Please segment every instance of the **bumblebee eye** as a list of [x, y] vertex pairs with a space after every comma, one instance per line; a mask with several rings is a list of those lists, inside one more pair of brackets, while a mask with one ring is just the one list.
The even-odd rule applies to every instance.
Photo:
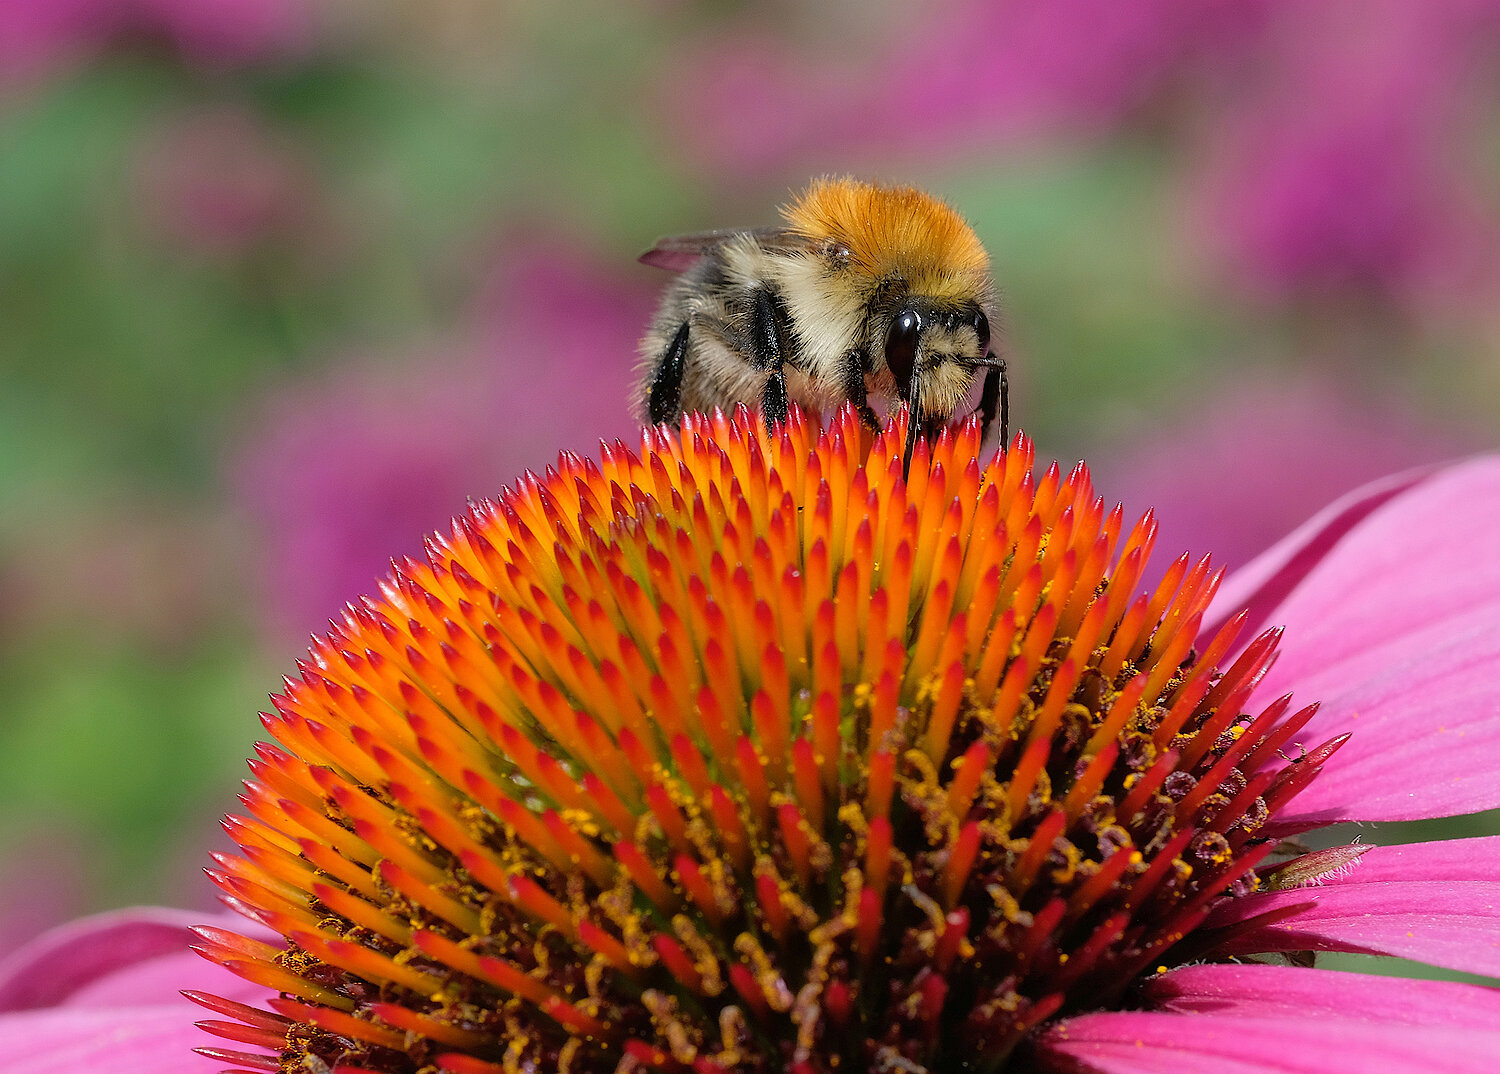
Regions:
[[899, 396], [904, 399], [909, 397], [918, 341], [922, 326], [921, 318], [913, 309], [900, 310], [891, 321], [885, 345], [885, 361], [895, 377]]
[[970, 318], [969, 322], [977, 333], [979, 345], [979, 354], [981, 358], [986, 354], [990, 339], [990, 328], [988, 320], [983, 310], [976, 310]]

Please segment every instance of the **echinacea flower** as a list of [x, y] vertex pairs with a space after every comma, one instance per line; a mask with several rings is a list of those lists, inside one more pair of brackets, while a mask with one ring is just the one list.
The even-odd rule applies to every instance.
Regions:
[[769, 436], [744, 413], [646, 433], [640, 454], [609, 447], [597, 463], [565, 454], [556, 468], [472, 509], [317, 642], [264, 721], [281, 746], [262, 746], [231, 832], [242, 853], [219, 856], [213, 879], [256, 931], [199, 928], [199, 951], [268, 994], [262, 1004], [212, 988], [193, 991], [226, 1044], [203, 1049], [238, 1070], [455, 1071], [1187, 1071], [1488, 1070], [1500, 1048], [1500, 1000], [1493, 991], [1245, 960], [1266, 953], [1335, 949], [1397, 954], [1483, 974], [1500, 972], [1497, 839], [1304, 852], [1281, 837], [1334, 821], [1443, 815], [1498, 805], [1500, 562], [1493, 523], [1500, 506], [1500, 463], [1490, 458], [1391, 480], [1344, 501], [1245, 570], [1224, 594], [1208, 561], [1175, 560], [1157, 589], [1135, 592], [1155, 535], [1150, 514], [1130, 526], [1093, 493], [1086, 470], [1034, 472], [1027, 440], [981, 466], [974, 423], [945, 434], [901, 482], [899, 427], [866, 444], [849, 413], [825, 429], [798, 416]]

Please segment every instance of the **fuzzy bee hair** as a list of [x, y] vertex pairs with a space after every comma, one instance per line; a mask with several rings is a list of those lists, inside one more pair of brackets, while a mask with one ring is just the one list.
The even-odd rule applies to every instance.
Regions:
[[938, 299], [960, 300], [991, 296], [989, 257], [971, 227], [947, 203], [911, 186], [886, 187], [843, 179], [822, 178], [813, 182], [797, 199], [780, 209], [789, 229], [818, 241], [833, 242], [849, 252], [849, 268], [872, 280], [903, 278], [912, 292]]

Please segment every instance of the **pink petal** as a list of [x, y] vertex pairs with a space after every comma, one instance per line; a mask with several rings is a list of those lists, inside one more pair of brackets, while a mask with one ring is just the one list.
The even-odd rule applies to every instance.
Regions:
[[[190, 1050], [216, 1041], [193, 1023], [208, 1014], [184, 999], [175, 1004], [95, 1010], [64, 1008], [11, 1014], [0, 1017], [0, 1054], [4, 1054], [6, 1074], [56, 1074], [70, 1072], [105, 1071], [114, 1074], [202, 1074], [215, 1068]], [[229, 1045], [239, 1050], [254, 1051], [249, 1047]]]
[[1388, 501], [1427, 479], [1441, 468], [1425, 467], [1371, 482], [1337, 499], [1297, 529], [1233, 573], [1220, 587], [1203, 630], [1209, 634], [1239, 609], [1251, 612], [1243, 636], [1252, 637], [1262, 628], [1280, 621], [1271, 617], [1281, 603], [1312, 570], [1316, 568], [1345, 535]]
[[1215, 604], [1223, 613], [1247, 603], [1260, 623], [1286, 626], [1281, 655], [1257, 693], [1265, 699], [1293, 690], [1301, 702], [1322, 701], [1322, 708], [1302, 735], [1309, 746], [1350, 729], [1356, 734], [1281, 819], [1302, 827], [1340, 819], [1393, 820], [1460, 814], [1500, 806], [1500, 677], [1493, 672], [1500, 659], [1500, 459], [1489, 455], [1432, 472], [1393, 478], [1345, 499], [1241, 573]]
[[163, 908], [134, 908], [81, 918], [43, 934], [0, 963], [0, 1012], [26, 1010], [63, 1005], [105, 1007], [136, 1006], [178, 1001], [180, 989], [197, 989], [237, 1001], [256, 1004], [269, 993], [264, 988], [250, 984], [188, 950], [198, 940], [187, 930], [190, 924], [213, 924], [253, 938], [270, 938], [266, 929], [231, 914], [214, 915]]
[[1078, 1062], [1102, 1074], [1331, 1074], [1356, 1071], [1362, 1074], [1492, 1074], [1500, 1047], [1500, 1030], [1463, 1027], [1401, 1024], [1332, 1017], [1319, 1013], [1311, 1017], [1240, 1017], [1222, 1014], [1122, 1012], [1087, 1015], [1062, 1021], [1043, 1035], [1036, 1046], [1050, 1069], [1076, 1071]]
[[[1493, 671], [1500, 663], [1500, 605], [1464, 611], [1452, 610], [1446, 621], [1419, 627], [1412, 623], [1342, 659], [1330, 654], [1322, 666], [1277, 665], [1266, 678], [1265, 698], [1293, 689], [1302, 699], [1320, 698], [1324, 705], [1300, 736], [1307, 747], [1347, 730], [1355, 733], [1324, 770], [1276, 819], [1278, 825], [1300, 830], [1343, 820], [1404, 820], [1465, 814], [1500, 807], [1500, 677]], [[1292, 658], [1307, 660], [1307, 651]]]
[[1236, 1016], [1306, 1018], [1328, 1016], [1384, 1022], [1493, 1030], [1500, 1026], [1500, 991], [1462, 983], [1411, 979], [1272, 965], [1238, 964], [1207, 964], [1184, 967], [1147, 981], [1145, 993], [1153, 1009], [1175, 1013], [1231, 1014]]
[[1450, 881], [1500, 881], [1500, 835], [1374, 847], [1361, 856], [1356, 867], [1337, 884], [1439, 879]]
[[191, 937], [187, 926], [203, 922], [203, 913], [157, 908], [132, 908], [79, 919], [44, 933], [0, 962], [0, 1012], [54, 1006], [85, 986], [113, 972], [175, 952], [185, 952]]
[[[61, 1005], [71, 1007], [107, 1007], [130, 1006], [167, 999], [188, 988], [255, 1006], [263, 1006], [263, 1000], [272, 993], [265, 988], [243, 980], [218, 965], [185, 948], [178, 951], [124, 968], [92, 982], [70, 995]], [[223, 926], [242, 931], [235, 923], [223, 922]]]
[[[253, 1047], [225, 1044], [193, 1024], [213, 1016], [178, 993], [188, 987], [260, 1007], [269, 990], [247, 983], [193, 953], [187, 945], [196, 940], [186, 926], [205, 922], [203, 913], [151, 908], [112, 912], [76, 921], [45, 934], [8, 958], [0, 969], [0, 1051], [5, 1058], [5, 1074], [51, 1074], [58, 1071], [108, 1071], [112, 1074], [185, 1074], [213, 1069], [190, 1049], [218, 1045], [253, 1053]], [[220, 915], [209, 922], [247, 935], [265, 937], [266, 931], [233, 915]]]
[[1316, 887], [1253, 895], [1226, 903], [1208, 918], [1207, 928], [1236, 924], [1266, 912], [1293, 906], [1303, 907], [1294, 917], [1237, 936], [1218, 952], [1228, 954], [1294, 950], [1341, 950], [1393, 955], [1478, 974], [1500, 976], [1500, 836], [1371, 849], [1349, 875]]

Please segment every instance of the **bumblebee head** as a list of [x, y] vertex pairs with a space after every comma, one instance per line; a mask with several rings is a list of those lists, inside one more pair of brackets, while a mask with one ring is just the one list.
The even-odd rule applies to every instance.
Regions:
[[953, 416], [983, 366], [1004, 366], [989, 353], [990, 329], [985, 311], [974, 303], [947, 308], [927, 300], [907, 301], [901, 303], [887, 321], [879, 366], [884, 365], [883, 375], [892, 378], [895, 396], [910, 408], [905, 451], [903, 457], [903, 479], [908, 475], [917, 434], [924, 429], [930, 437]]
[[987, 254], [972, 229], [951, 206], [915, 188], [876, 185], [847, 178], [825, 178], [814, 181], [783, 213], [792, 230], [834, 252], [828, 285], [847, 295], [858, 295], [864, 311], [871, 367], [887, 393], [918, 407], [924, 420], [947, 421], [971, 386], [978, 367], [985, 364], [990, 333], [986, 310], [991, 307], [992, 291]]
[[986, 362], [991, 332], [985, 312], [975, 303], [945, 308], [927, 299], [906, 300], [889, 317], [877, 366], [885, 365], [894, 381], [895, 394], [900, 400], [918, 406], [924, 414], [947, 419], [972, 384], [977, 369]]

